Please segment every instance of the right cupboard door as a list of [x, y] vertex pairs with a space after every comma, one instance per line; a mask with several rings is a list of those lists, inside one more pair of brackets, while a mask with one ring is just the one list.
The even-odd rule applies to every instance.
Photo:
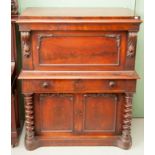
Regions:
[[117, 94], [85, 94], [83, 99], [84, 105], [84, 113], [83, 117], [84, 121], [83, 126], [83, 132], [88, 133], [93, 133], [116, 134], [120, 133], [121, 129], [121, 115], [122, 105], [123, 99], [121, 95]]

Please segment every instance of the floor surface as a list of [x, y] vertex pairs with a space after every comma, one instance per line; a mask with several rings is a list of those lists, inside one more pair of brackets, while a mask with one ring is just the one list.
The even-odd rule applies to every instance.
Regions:
[[11, 149], [11, 151], [12, 155], [144, 155], [144, 120], [142, 119], [133, 119], [132, 126], [132, 136], [133, 144], [130, 150], [123, 150], [119, 148], [115, 147], [96, 146], [94, 147], [54, 147], [42, 147], [37, 149], [33, 151], [27, 151], [24, 146], [24, 138], [25, 130], [23, 130], [20, 141], [19, 146], [16, 147]]

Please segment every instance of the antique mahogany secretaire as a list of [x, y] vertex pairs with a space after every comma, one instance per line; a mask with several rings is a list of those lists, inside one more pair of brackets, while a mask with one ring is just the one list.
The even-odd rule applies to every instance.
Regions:
[[25, 103], [26, 134], [25, 143], [27, 149], [32, 150], [42, 146], [60, 146], [87, 145], [91, 146], [96, 145], [100, 145], [117, 146], [124, 149], [131, 148], [131, 136], [130, 132], [132, 115], [132, 98], [136, 88], [136, 81], [139, 77], [135, 71], [135, 62], [137, 34], [141, 22], [140, 17], [134, 15], [132, 11], [128, 9], [120, 8], [115, 9], [111, 8], [31, 8], [27, 8], [20, 16], [18, 22], [21, 34], [22, 52], [22, 70], [19, 77], [22, 81], [22, 91], [24, 95]]

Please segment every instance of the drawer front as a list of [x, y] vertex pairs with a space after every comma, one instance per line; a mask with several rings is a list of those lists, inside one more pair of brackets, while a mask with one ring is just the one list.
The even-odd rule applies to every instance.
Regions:
[[73, 92], [74, 90], [74, 81], [70, 80], [24, 80], [22, 83], [23, 91], [25, 92], [29, 91], [42, 93], [55, 92], [62, 92], [66, 93], [69, 92]]
[[23, 89], [23, 92], [50, 93], [89, 93], [108, 92], [121, 92], [130, 91], [134, 92], [135, 90], [136, 84], [136, 80], [23, 80], [22, 85]]
[[[23, 59], [26, 63], [24, 68], [27, 69], [32, 68], [36, 70], [108, 70], [112, 69], [117, 70], [123, 70], [125, 65], [126, 53], [126, 33], [120, 32], [81, 32], [45, 32], [40, 31], [38, 32], [31, 32], [31, 42], [32, 40], [31, 49], [32, 55], [28, 57], [24, 57]], [[32, 65], [28, 65], [28, 60], [29, 62]]]

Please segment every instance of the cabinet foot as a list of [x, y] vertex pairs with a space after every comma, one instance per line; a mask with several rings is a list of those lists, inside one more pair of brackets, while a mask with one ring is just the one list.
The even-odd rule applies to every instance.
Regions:
[[32, 151], [38, 148], [40, 146], [37, 145], [37, 141], [34, 139], [30, 140], [32, 141], [27, 140], [26, 136], [25, 139], [25, 146], [27, 150]]
[[132, 144], [132, 139], [130, 135], [128, 138], [129, 139], [125, 139], [121, 137], [118, 141], [117, 144], [117, 145], [119, 148], [127, 150], [131, 148]]
[[14, 142], [16, 143], [11, 144], [12, 149], [13, 148], [17, 146], [18, 146], [18, 141]]

